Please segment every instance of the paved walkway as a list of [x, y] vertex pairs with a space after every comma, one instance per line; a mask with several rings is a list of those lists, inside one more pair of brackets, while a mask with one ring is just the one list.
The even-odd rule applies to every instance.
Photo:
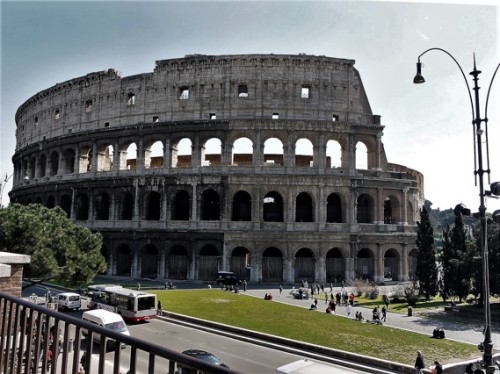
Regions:
[[[387, 321], [382, 323], [386, 326], [407, 330], [424, 334], [431, 337], [435, 328], [442, 328], [445, 332], [446, 338], [457, 341], [476, 345], [484, 340], [482, 332], [485, 324], [477, 323], [462, 323], [452, 320], [448, 321], [444, 317], [437, 319], [430, 316], [421, 316], [414, 314], [412, 317], [405, 314], [390, 312], [390, 306], [387, 315]], [[273, 301], [281, 302], [292, 305], [309, 309], [314, 299], [303, 300], [297, 299], [290, 296], [290, 288], [284, 288], [281, 296], [278, 288], [263, 288], [261, 289], [251, 289], [247, 290], [246, 294], [260, 298], [264, 298], [265, 293], [272, 293], [273, 297]], [[495, 349], [500, 349], [500, 326], [492, 326], [492, 339]], [[351, 318], [354, 318], [356, 311], [361, 311], [365, 319], [371, 320], [372, 314], [372, 309], [354, 306], [352, 310]], [[346, 306], [337, 306], [336, 310], [336, 314], [347, 318]], [[323, 298], [318, 300], [318, 312], [325, 312], [327, 305]], [[341, 289], [333, 287], [333, 293], [336, 294]], [[327, 291], [331, 291], [328, 287]]]

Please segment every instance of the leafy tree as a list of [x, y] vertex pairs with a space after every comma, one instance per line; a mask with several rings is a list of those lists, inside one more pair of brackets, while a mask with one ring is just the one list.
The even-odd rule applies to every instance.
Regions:
[[420, 294], [424, 294], [427, 300], [430, 300], [431, 296], [435, 296], [437, 292], [437, 283], [438, 275], [434, 244], [434, 231], [430, 221], [427, 209], [423, 207], [420, 213], [420, 222], [417, 222], [418, 227], [416, 243], [418, 249], [418, 253], [416, 269], [416, 275], [419, 281], [420, 289]]
[[24, 272], [27, 277], [49, 277], [67, 284], [79, 284], [88, 282], [93, 279], [96, 274], [105, 270], [106, 266], [105, 260], [100, 251], [102, 244], [102, 234], [94, 234], [88, 229], [75, 225], [59, 207], [49, 209], [37, 204], [24, 205], [14, 204], [0, 210], [0, 249], [15, 253], [31, 255], [31, 262]]

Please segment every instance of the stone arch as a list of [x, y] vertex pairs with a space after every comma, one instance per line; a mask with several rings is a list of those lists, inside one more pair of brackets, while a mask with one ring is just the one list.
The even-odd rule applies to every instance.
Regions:
[[95, 196], [94, 201], [94, 205], [95, 219], [98, 220], [109, 220], [110, 216], [110, 197], [108, 193], [104, 192], [100, 192]]
[[297, 195], [296, 200], [295, 212], [296, 222], [314, 222], [314, 213], [313, 200], [310, 194], [305, 192], [302, 192]]
[[67, 148], [63, 153], [63, 173], [66, 174], [70, 174], [74, 173], [75, 169], [75, 161], [76, 157], [75, 150], [71, 148]]
[[333, 223], [343, 223], [343, 217], [342, 204], [340, 196], [336, 193], [331, 193], [327, 198], [327, 204], [326, 208], [327, 212], [326, 217], [326, 222]]
[[308, 248], [301, 248], [296, 252], [295, 257], [295, 262], [294, 266], [295, 272], [295, 282], [299, 282], [304, 280], [310, 282], [315, 282], [315, 260], [312, 251]]
[[56, 201], [53, 195], [49, 195], [46, 201], [46, 207], [50, 209], [54, 208], [56, 205]]
[[328, 168], [338, 168], [342, 167], [342, 147], [340, 143], [336, 140], [331, 139], [327, 142], [326, 149], [326, 157], [325, 166]]
[[42, 178], [46, 176], [47, 160], [47, 156], [45, 154], [41, 154], [39, 159], [38, 170], [38, 175], [41, 179]]
[[283, 282], [283, 254], [278, 248], [274, 247], [269, 247], [263, 252], [262, 259], [262, 282]]
[[113, 164], [113, 159], [114, 147], [110, 144], [100, 144], [97, 149], [97, 171], [101, 172], [104, 171], [111, 171]]
[[116, 249], [116, 275], [127, 276], [131, 276], [132, 255], [132, 251], [129, 245], [125, 244], [120, 244]]
[[295, 146], [295, 167], [310, 167], [314, 166], [314, 150], [312, 142], [306, 138], [301, 138], [296, 141]]
[[144, 211], [143, 212], [143, 216], [145, 220], [150, 220], [157, 221], [161, 219], [161, 196], [159, 192], [155, 191], [149, 191], [144, 194], [143, 207]]
[[167, 265], [168, 271], [168, 278], [172, 279], [183, 280], [188, 279], [188, 273], [189, 269], [190, 259], [187, 249], [181, 245], [174, 245], [170, 250], [170, 254], [167, 259], [168, 263]]
[[201, 210], [200, 215], [201, 220], [220, 220], [220, 198], [217, 192], [210, 188], [202, 192]]
[[146, 278], [154, 279], [158, 277], [158, 266], [159, 264], [158, 251], [155, 245], [151, 244], [147, 244], [142, 248], [141, 253], [141, 277]]
[[120, 193], [117, 203], [118, 220], [132, 220], [134, 215], [134, 197], [132, 193], [128, 191], [123, 191], [125, 192]]
[[79, 163], [79, 165], [78, 169], [79, 173], [86, 173], [90, 171], [92, 167], [92, 146], [90, 145], [83, 145], [80, 149], [80, 153], [78, 165]]
[[221, 140], [218, 138], [210, 138], [202, 145], [200, 154], [201, 156], [201, 166], [217, 166], [222, 164], [222, 149]]
[[239, 191], [234, 194], [233, 198], [232, 209], [232, 221], [251, 221], [252, 212], [251, 209], [252, 200], [250, 194], [246, 191]]
[[283, 143], [280, 139], [276, 138], [268, 138], [264, 143], [264, 147], [263, 152], [264, 150], [263, 158], [264, 166], [276, 164], [274, 165], [284, 165], [284, 160]]
[[181, 190], [176, 192], [172, 200], [171, 209], [171, 220], [183, 220], [188, 221], [190, 218], [190, 214], [191, 206], [190, 197], [188, 192], [184, 190]]
[[215, 246], [211, 244], [206, 244], [200, 249], [198, 257], [198, 279], [207, 281], [214, 280], [219, 269], [219, 262], [220, 256], [219, 252]]
[[356, 154], [355, 158], [356, 162], [355, 168], [358, 169], [364, 170], [369, 169], [369, 158], [368, 156], [369, 152], [367, 144], [366, 144], [362, 141], [358, 141], [356, 144]]
[[392, 195], [387, 195], [384, 200], [384, 205], [383, 209], [384, 213], [384, 224], [394, 224], [400, 222], [402, 222], [401, 217], [401, 205], [399, 200], [396, 196]]
[[67, 194], [63, 194], [61, 197], [59, 204], [59, 205], [65, 212], [68, 217], [71, 217], [71, 211], [72, 201], [71, 196]]
[[334, 247], [327, 252], [326, 257], [326, 282], [331, 283], [339, 283], [345, 279], [345, 259], [341, 249], [337, 247]]
[[32, 156], [29, 161], [28, 172], [27, 174], [29, 179], [31, 180], [35, 178], [36, 162], [36, 157], [34, 156]]
[[147, 169], [162, 168], [164, 165], [164, 143], [160, 140], [150, 140], [144, 147], [144, 167]]
[[364, 193], [357, 197], [357, 223], [374, 223], [374, 199], [368, 194]]
[[241, 246], [237, 246], [239, 247], [234, 248], [231, 254], [230, 261], [230, 271], [233, 271], [236, 276], [240, 279], [250, 279], [251, 254], [248, 248]]
[[233, 144], [232, 153], [232, 166], [253, 166], [253, 144], [251, 140], [247, 137], [243, 137], [235, 140]]
[[58, 171], [59, 163], [59, 153], [56, 151], [52, 151], [54, 152], [50, 153], [49, 164], [49, 176], [53, 176], [57, 175]]
[[[128, 143], [125, 151], [123, 155], [119, 156], [124, 158], [123, 164], [124, 164], [126, 170], [137, 170], [137, 166], [138, 150], [137, 144], [135, 142], [132, 142]], [[120, 159], [120, 166], [122, 165], [122, 161]]]
[[358, 251], [356, 258], [356, 278], [360, 279], [373, 280], [374, 278], [375, 264], [375, 260], [373, 252], [368, 248], [363, 248]]
[[89, 198], [87, 194], [83, 193], [79, 193], [76, 198], [76, 220], [80, 220], [84, 221], [88, 220], [89, 216]]
[[275, 191], [271, 191], [266, 194], [263, 200], [263, 220], [266, 222], [284, 222], [284, 213], [283, 198], [279, 193]]
[[384, 257], [384, 280], [389, 281], [396, 281], [400, 279], [400, 255], [398, 251], [394, 248], [390, 248], [385, 252]]
[[187, 138], [182, 138], [172, 144], [172, 152], [171, 150], [172, 158], [172, 168], [184, 168], [192, 166], [192, 143], [191, 139]]

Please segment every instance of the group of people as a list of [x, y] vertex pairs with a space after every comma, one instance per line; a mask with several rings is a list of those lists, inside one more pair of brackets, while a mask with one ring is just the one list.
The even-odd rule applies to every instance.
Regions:
[[[423, 374], [423, 369], [425, 368], [425, 364], [424, 357], [421, 351], [417, 351], [417, 355], [414, 367], [415, 367], [416, 371], [416, 374]], [[438, 360], [434, 361], [434, 365], [432, 373], [435, 374], [442, 374], [444, 373], [442, 365], [441, 365]]]

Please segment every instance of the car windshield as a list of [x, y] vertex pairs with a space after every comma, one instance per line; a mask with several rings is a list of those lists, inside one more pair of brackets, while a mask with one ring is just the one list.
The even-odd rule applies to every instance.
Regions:
[[108, 323], [104, 326], [107, 328], [114, 331], [119, 332], [123, 332], [127, 330], [127, 328], [124, 322], [122, 321], [115, 321], [117, 322]]
[[203, 355], [199, 355], [195, 356], [195, 357], [211, 364], [217, 365], [221, 365], [222, 363], [222, 361], [215, 356], [210, 354], [205, 354]]

